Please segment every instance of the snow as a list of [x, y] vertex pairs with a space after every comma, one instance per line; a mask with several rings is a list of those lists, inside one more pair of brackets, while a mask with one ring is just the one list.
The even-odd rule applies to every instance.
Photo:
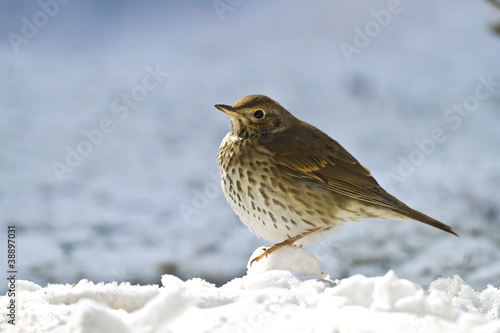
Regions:
[[[287, 245], [271, 253], [259, 260], [255, 260], [269, 248], [261, 247], [255, 250], [251, 256], [247, 264], [247, 270], [248, 274], [252, 274], [264, 272], [271, 270], [289, 270], [295, 272], [312, 275], [319, 275], [323, 276], [323, 272], [321, 270], [321, 265], [319, 261], [305, 249], [300, 247]], [[293, 258], [293, 260], [286, 260], [289, 258]]]
[[[246, 275], [232, 280], [219, 287], [199, 278], [184, 281], [173, 275], [162, 275], [161, 285], [134, 286], [129, 283], [94, 283], [84, 279], [73, 285], [50, 284], [43, 288], [29, 281], [17, 281], [18, 296], [20, 307], [17, 328], [21, 332], [124, 332], [324, 332], [474, 332], [500, 332], [500, 289], [489, 286], [481, 292], [476, 292], [457, 275], [452, 278], [441, 278], [434, 281], [427, 290], [415, 283], [398, 277], [392, 270], [383, 276], [367, 277], [359, 274], [340, 280], [332, 281], [317, 271], [318, 267], [310, 264], [312, 257], [306, 250], [292, 246], [287, 246], [263, 258], [250, 267]], [[4, 332], [14, 331], [4, 317], [0, 320], [0, 329]], [[295, 263], [297, 271], [275, 268]], [[7, 305], [8, 300], [5, 296], [0, 302], [2, 309]], [[259, 247], [254, 255], [263, 252]]]
[[[0, 2], [0, 181], [0, 270], [7, 272], [5, 246], [7, 226], [15, 226], [17, 276], [23, 297], [32, 298], [18, 314], [20, 323], [62, 327], [85, 327], [71, 316], [98, 316], [97, 325], [121, 324], [123, 329], [138, 330], [148, 320], [159, 327], [160, 320], [179, 330], [186, 314], [199, 313], [200, 320], [186, 320], [185, 325], [205, 324], [209, 327], [234, 328], [234, 318], [224, 317], [225, 304], [245, 319], [254, 309], [272, 312], [274, 302], [284, 302], [275, 322], [266, 317], [266, 325], [303, 325], [291, 319], [299, 305], [309, 316], [318, 316], [329, 307], [341, 308], [342, 316], [325, 315], [335, 325], [352, 320], [339, 331], [380, 325], [390, 316], [416, 319], [414, 312], [383, 312], [376, 306], [400, 309], [400, 295], [369, 297], [366, 305], [352, 295], [333, 300], [325, 295], [350, 282], [369, 295], [391, 270], [399, 277], [390, 283], [417, 300], [407, 303], [425, 313], [414, 322], [427, 325], [456, 325], [445, 320], [451, 312], [470, 326], [496, 327], [500, 281], [500, 158], [499, 36], [490, 28], [499, 22], [498, 11], [485, 1], [400, 1], [401, 9], [348, 63], [339, 45], [355, 42], [356, 28], [364, 29], [375, 20], [374, 14], [390, 8], [387, 0], [369, 2], [225, 1], [233, 8], [220, 16], [210, 1], [70, 1], [44, 0], [31, 2]], [[288, 249], [312, 265], [314, 277], [288, 273], [299, 269], [274, 253], [265, 261], [255, 263], [247, 275], [246, 262], [256, 248], [273, 245], [256, 238], [235, 216], [221, 192], [216, 156], [217, 148], [230, 126], [228, 118], [212, 106], [218, 103], [231, 104], [251, 92], [269, 95], [297, 116], [327, 132], [367, 167], [383, 187], [407, 204], [454, 227], [460, 239], [416, 222], [372, 221], [345, 224], [341, 232], [303, 250]], [[24, 22], [43, 10], [40, 3], [59, 3], [58, 11], [16, 50], [7, 37], [10, 32], [21, 34]], [[259, 285], [275, 298], [256, 300], [242, 288], [243, 283]], [[447, 315], [438, 315], [421, 305], [436, 298], [449, 305]], [[53, 168], [54, 161], [66, 165], [69, 155], [74, 166], [60, 178]], [[293, 292], [314, 283], [321, 290], [301, 299]], [[178, 317], [154, 316], [159, 303]], [[293, 288], [271, 287], [279, 281], [293, 281]], [[68, 152], [79, 149], [89, 152], [79, 160]], [[423, 294], [419, 299], [409, 283], [422, 286]], [[479, 102], [461, 113], [453, 109], [475, 101]], [[342, 283], [333, 287], [318, 271]], [[70, 299], [73, 290], [82, 291], [82, 300]], [[123, 319], [143, 310], [142, 319]], [[172, 291], [173, 275], [178, 278], [179, 290]], [[202, 288], [207, 295], [202, 306], [198, 303]], [[159, 288], [162, 275], [172, 277]], [[3, 296], [9, 288], [2, 283], [0, 292]]]

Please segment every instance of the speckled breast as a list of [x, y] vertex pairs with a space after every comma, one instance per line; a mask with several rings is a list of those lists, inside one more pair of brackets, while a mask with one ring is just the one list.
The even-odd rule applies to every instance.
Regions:
[[326, 228], [334, 226], [336, 218], [334, 214], [335, 206], [332, 202], [331, 192], [320, 189], [313, 184], [301, 181], [282, 173], [274, 161], [272, 154], [264, 147], [251, 139], [242, 139], [229, 133], [224, 139], [219, 150], [218, 156], [223, 190], [228, 201], [243, 223], [249, 227], [256, 235], [273, 242], [279, 242], [319, 227]]

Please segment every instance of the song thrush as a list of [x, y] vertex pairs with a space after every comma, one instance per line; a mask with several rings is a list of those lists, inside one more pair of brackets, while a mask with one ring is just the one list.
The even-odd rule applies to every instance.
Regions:
[[278, 103], [265, 95], [249, 95], [239, 100], [232, 106], [217, 104], [216, 108], [227, 114], [231, 118], [232, 130], [224, 137], [218, 152], [223, 191], [228, 201], [243, 223], [258, 236], [273, 242], [280, 242], [263, 253], [257, 260], [283, 246], [299, 241], [302, 245], [319, 240], [327, 233], [334, 233], [343, 221], [353, 221], [370, 218], [419, 221], [458, 236], [451, 227], [411, 208], [384, 190], [371, 175], [369, 170], [363, 166], [337, 142], [315, 127], [296, 118]]

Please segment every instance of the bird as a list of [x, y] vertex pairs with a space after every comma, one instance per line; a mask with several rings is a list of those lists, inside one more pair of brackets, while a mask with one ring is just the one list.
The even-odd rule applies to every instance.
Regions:
[[344, 222], [352, 222], [365, 219], [415, 220], [457, 236], [456, 232], [449, 226], [408, 206], [382, 188], [368, 170], [335, 140], [317, 128], [295, 117], [276, 101], [264, 95], [253, 94], [241, 98], [233, 105], [216, 104], [214, 107], [228, 115], [231, 121], [231, 129], [222, 141], [217, 154], [223, 192], [228, 202], [243, 223], [259, 237], [277, 243], [252, 260], [258, 261], [284, 246], [297, 243], [301, 246], [319, 241], [329, 234], [337, 233]]

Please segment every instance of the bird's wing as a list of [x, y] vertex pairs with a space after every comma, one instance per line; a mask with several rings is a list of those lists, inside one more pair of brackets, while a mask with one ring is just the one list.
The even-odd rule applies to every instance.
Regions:
[[405, 211], [405, 205], [382, 189], [375, 179], [371, 176], [370, 171], [359, 163], [354, 157], [337, 142], [324, 133], [309, 125], [306, 127], [302, 126], [298, 134], [293, 134], [293, 130], [285, 132], [269, 134], [268, 140], [261, 140], [269, 151], [273, 154], [282, 172], [294, 177], [310, 181], [320, 186], [344, 195], [367, 202], [392, 208], [392, 209]]
[[261, 142], [274, 156], [281, 171], [293, 177], [299, 178], [304, 181], [309, 181], [319, 186], [352, 198], [369, 203], [385, 207], [399, 214], [435, 227], [458, 236], [451, 227], [420, 212], [412, 209], [396, 198], [385, 191], [370, 174], [369, 170], [363, 166], [337, 142], [321, 131], [306, 123], [302, 123], [300, 128], [278, 133], [269, 134]]

